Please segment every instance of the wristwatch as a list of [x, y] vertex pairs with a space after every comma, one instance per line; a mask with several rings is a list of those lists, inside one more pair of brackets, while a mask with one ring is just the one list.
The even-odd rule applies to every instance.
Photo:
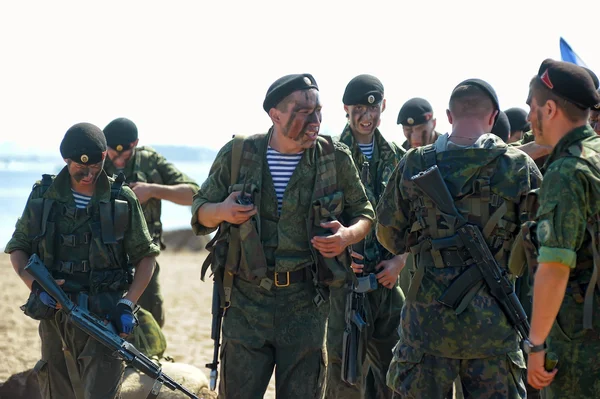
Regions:
[[526, 354], [528, 354], [540, 352], [545, 350], [546, 346], [545, 342], [541, 344], [537, 345], [533, 345], [529, 340], [530, 339], [524, 339], [523, 342], [523, 349]]
[[135, 309], [135, 305], [132, 301], [125, 298], [121, 298], [117, 303], [122, 303], [130, 307], [132, 311]]

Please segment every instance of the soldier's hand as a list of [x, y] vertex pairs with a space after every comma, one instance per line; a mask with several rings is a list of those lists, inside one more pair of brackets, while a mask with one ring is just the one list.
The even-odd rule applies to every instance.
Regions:
[[[61, 305], [57, 303], [55, 299], [44, 290], [38, 282], [34, 280], [32, 283], [31, 290], [34, 294], [38, 296], [41, 302], [45, 305], [51, 308], [57, 309], [61, 309]], [[60, 286], [65, 283], [65, 279], [55, 279], [56, 284]]]
[[321, 227], [332, 230], [333, 234], [328, 236], [314, 236], [311, 241], [313, 247], [319, 251], [325, 258], [332, 258], [341, 254], [347, 248], [346, 229], [339, 221], [335, 220], [330, 222], [320, 223]]
[[141, 205], [142, 204], [146, 203], [149, 199], [153, 198], [153, 191], [154, 189], [153, 184], [141, 182], [134, 182], [129, 184], [129, 186], [132, 190], [138, 199]]
[[395, 256], [394, 258], [387, 260], [381, 261], [377, 266], [377, 275], [378, 282], [388, 289], [392, 289], [397, 282], [398, 277], [401, 271], [405, 264], [404, 259], [400, 256]]
[[237, 197], [242, 193], [239, 191], [233, 191], [220, 205], [221, 219], [227, 222], [236, 225], [241, 225], [257, 213], [257, 209], [255, 205], [242, 205], [237, 202]]
[[544, 367], [545, 359], [545, 351], [540, 351], [542, 352], [530, 353], [528, 357], [527, 372], [527, 379], [529, 384], [536, 389], [541, 389], [549, 385], [553, 380], [558, 370], [556, 369], [551, 372], [547, 372]]
[[359, 264], [355, 262], [354, 263], [354, 259], [361, 260], [365, 259], [362, 255], [352, 250], [351, 255], [352, 258], [351, 267], [354, 273], [358, 274], [362, 273], [362, 272], [364, 268], [364, 264]]

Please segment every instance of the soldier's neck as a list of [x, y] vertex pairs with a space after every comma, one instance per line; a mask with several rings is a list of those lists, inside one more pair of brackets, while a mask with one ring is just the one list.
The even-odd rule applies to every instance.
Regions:
[[374, 131], [367, 135], [356, 133], [351, 129], [352, 133], [353, 136], [356, 142], [360, 144], [371, 144], [373, 141], [374, 135]]
[[283, 154], [296, 154], [302, 152], [303, 148], [298, 144], [298, 142], [285, 136], [281, 133], [276, 130], [274, 130], [271, 136], [269, 144], [270, 147]]
[[84, 184], [78, 183], [72, 176], [71, 179], [71, 188], [76, 192], [80, 194], [89, 196], [93, 196], [95, 189], [96, 184]]

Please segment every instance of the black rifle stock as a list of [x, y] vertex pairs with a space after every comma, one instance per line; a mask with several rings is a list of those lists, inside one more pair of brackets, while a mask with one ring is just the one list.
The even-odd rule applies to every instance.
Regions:
[[224, 311], [221, 305], [220, 295], [217, 280], [219, 274], [215, 274], [215, 280], [213, 283], [213, 292], [211, 312], [212, 316], [211, 333], [211, 338], [214, 342], [213, 357], [213, 362], [205, 365], [206, 367], [210, 369], [210, 389], [215, 392], [218, 375], [219, 353], [220, 346], [221, 328]]
[[524, 340], [528, 338], [530, 329], [526, 314], [515, 292], [506, 270], [498, 265], [478, 227], [469, 223], [456, 208], [454, 201], [436, 164], [412, 177], [411, 181], [437, 206], [444, 215], [448, 224], [454, 222], [456, 236], [440, 239], [432, 239], [432, 249], [445, 248], [451, 245], [459, 248], [464, 247], [471, 257], [473, 264], [457, 277], [437, 301], [447, 306], [456, 309], [466, 294], [482, 280], [488, 286], [491, 296], [495, 298], [509, 322]]
[[41, 287], [61, 305], [61, 310], [66, 313], [70, 322], [111, 350], [113, 350], [115, 355], [127, 363], [155, 380], [155, 383], [148, 397], [155, 393], [157, 396], [163, 384], [172, 390], [179, 390], [189, 397], [195, 399], [200, 398], [162, 372], [161, 367], [155, 363], [132, 345], [117, 334], [111, 323], [106, 324], [75, 304], [69, 298], [56, 283], [50, 272], [39, 258], [37, 254], [33, 254], [30, 258], [25, 270], [34, 277]]
[[[361, 290], [358, 285], [351, 288], [346, 297], [345, 318], [345, 329], [343, 337], [341, 379], [348, 384], [356, 385], [358, 377], [358, 367], [363, 366], [358, 364], [358, 357], [361, 340], [361, 336], [367, 324], [364, 319], [364, 302], [366, 293], [370, 290]], [[368, 184], [369, 163], [364, 161], [361, 171], [361, 181], [364, 186]], [[352, 250], [363, 256], [365, 255], [364, 246], [365, 242], [364, 239], [359, 242], [352, 245]], [[364, 260], [352, 259], [357, 264], [364, 265]], [[360, 277], [364, 274], [361, 273], [356, 276]]]

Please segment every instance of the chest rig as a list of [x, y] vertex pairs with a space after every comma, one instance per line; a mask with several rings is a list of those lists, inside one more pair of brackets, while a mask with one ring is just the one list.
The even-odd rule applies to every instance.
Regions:
[[84, 209], [58, 202], [51, 198], [45, 198], [44, 195], [53, 182], [55, 176], [43, 175], [41, 181], [34, 186], [34, 190], [39, 190], [40, 196], [30, 200], [29, 207], [30, 216], [28, 229], [32, 242], [32, 253], [37, 253], [47, 267], [56, 278], [63, 278], [67, 281], [62, 288], [67, 292], [89, 291], [93, 295], [99, 292], [125, 290], [131, 281], [128, 271], [128, 260], [122, 242], [129, 220], [129, 207], [127, 201], [118, 199], [125, 176], [121, 173], [111, 186], [110, 202], [91, 203]]
[[[465, 263], [463, 259], [469, 258], [468, 250], [455, 248], [452, 240], [448, 240], [448, 246], [438, 245], [432, 247], [431, 240], [451, 237], [456, 234], [455, 226], [447, 223], [441, 212], [426, 195], [424, 195], [415, 184], [407, 181], [411, 213], [414, 217], [408, 238], [409, 251], [417, 257], [417, 268], [407, 295], [408, 299], [414, 300], [427, 267], [441, 268], [452, 267], [469, 267], [471, 263]], [[516, 204], [503, 198], [492, 191], [491, 181], [497, 167], [497, 163], [493, 162], [482, 167], [466, 194], [454, 201], [456, 208], [464, 215], [468, 222], [481, 228], [483, 235], [490, 250], [501, 267], [507, 267], [508, 257], [518, 226], [513, 220], [517, 220]], [[422, 155], [426, 169], [436, 165], [436, 151], [434, 145], [424, 149]]]

